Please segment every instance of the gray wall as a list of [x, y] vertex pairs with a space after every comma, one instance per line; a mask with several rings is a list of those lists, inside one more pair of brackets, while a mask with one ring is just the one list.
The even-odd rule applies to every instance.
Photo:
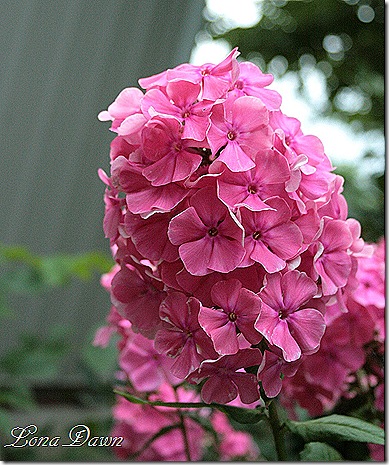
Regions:
[[[109, 124], [97, 121], [97, 113], [108, 106], [124, 87], [138, 85], [136, 80], [188, 60], [195, 35], [201, 27], [203, 0], [1, 0], [0, 5], [0, 138], [1, 142], [0, 173], [1, 190], [0, 241], [9, 244], [23, 244], [36, 253], [79, 252], [94, 250], [109, 251], [109, 244], [102, 232], [104, 186], [97, 177], [98, 167], [109, 170], [109, 144], [113, 136], [108, 130]], [[33, 299], [15, 298], [17, 316], [15, 320], [0, 321], [0, 352], [17, 344], [18, 334], [29, 329], [41, 335], [53, 324], [64, 323], [73, 325], [69, 335], [76, 353], [91, 325], [104, 320], [109, 308], [109, 296], [100, 288], [97, 277], [92, 284], [76, 283], [64, 290], [56, 290]]]

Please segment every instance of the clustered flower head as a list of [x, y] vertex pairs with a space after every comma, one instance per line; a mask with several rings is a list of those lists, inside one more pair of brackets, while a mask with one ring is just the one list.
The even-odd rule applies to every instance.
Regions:
[[[109, 288], [116, 321], [106, 331], [120, 330], [128, 333], [121, 348], [120, 365], [133, 387], [140, 391], [158, 390], [163, 383], [201, 385], [201, 399], [206, 402], [228, 403], [234, 401], [249, 405], [259, 401], [261, 396], [276, 397], [282, 389], [282, 378], [291, 379], [319, 348], [326, 328], [342, 333], [334, 323], [337, 318], [353, 318], [349, 300], [353, 290], [358, 289], [358, 265], [364, 245], [358, 221], [347, 218], [347, 204], [342, 194], [343, 178], [335, 174], [321, 142], [316, 136], [303, 134], [299, 120], [281, 113], [281, 95], [267, 87], [274, 78], [251, 63], [237, 61], [238, 52], [235, 48], [221, 63], [199, 66], [184, 64], [139, 81], [141, 88], [125, 88], [99, 117], [103, 121], [111, 121], [111, 129], [116, 135], [110, 150], [111, 169], [109, 176], [100, 169], [100, 177], [106, 185], [104, 231], [110, 241], [116, 265], [110, 277]], [[356, 293], [353, 298], [356, 306], [366, 309]], [[357, 354], [344, 363], [357, 365]]]
[[[358, 267], [354, 277], [342, 291], [342, 300], [328, 306], [325, 318], [327, 327], [318, 352], [302, 361], [295, 376], [285, 380], [282, 392], [281, 399], [285, 406], [292, 411], [297, 404], [306, 409], [311, 416], [318, 416], [331, 410], [342, 398], [347, 399], [369, 395], [373, 397], [372, 409], [377, 417], [384, 416], [384, 360], [385, 338], [385, 242], [383, 238], [378, 244], [366, 244], [362, 250], [356, 255]], [[384, 446], [372, 445], [373, 457], [380, 462], [384, 460]]]

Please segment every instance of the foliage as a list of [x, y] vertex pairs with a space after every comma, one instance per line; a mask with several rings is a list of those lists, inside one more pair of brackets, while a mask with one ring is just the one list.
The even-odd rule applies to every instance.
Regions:
[[[55, 325], [46, 330], [45, 336], [39, 337], [31, 332], [21, 334], [17, 346], [0, 356], [0, 370], [2, 374], [0, 396], [0, 438], [8, 440], [10, 431], [15, 425], [15, 418], [25, 415], [33, 417], [46, 406], [60, 402], [61, 406], [75, 404], [80, 407], [79, 422], [89, 424], [95, 432], [101, 431], [102, 435], [107, 434], [112, 425], [109, 408], [114, 398], [109, 381], [116, 367], [116, 350], [114, 343], [104, 351], [90, 345], [96, 327], [85, 339], [85, 344], [76, 362], [84, 376], [82, 390], [73, 390], [56, 384], [63, 362], [69, 356], [71, 349], [67, 334], [73, 329], [68, 326]], [[52, 289], [69, 285], [75, 280], [88, 281], [106, 271], [112, 266], [112, 260], [105, 255], [94, 251], [81, 254], [50, 254], [41, 256], [22, 246], [0, 244], [0, 318], [17, 317], [17, 310], [11, 306], [11, 297], [16, 294], [28, 295], [31, 299]], [[48, 460], [48, 448], [15, 449], [8, 448], [1, 451], [1, 458], [8, 460]], [[52, 460], [72, 460], [85, 458], [85, 449], [79, 451], [57, 448], [56, 455], [49, 456]], [[88, 456], [90, 460], [111, 460], [110, 451], [106, 448], [95, 450], [88, 448]], [[105, 419], [86, 413], [91, 404], [95, 408], [96, 401], [108, 407]], [[43, 434], [53, 436], [52, 432], [58, 427], [53, 419], [46, 418], [40, 428]], [[65, 438], [67, 425], [63, 425], [61, 432]]]

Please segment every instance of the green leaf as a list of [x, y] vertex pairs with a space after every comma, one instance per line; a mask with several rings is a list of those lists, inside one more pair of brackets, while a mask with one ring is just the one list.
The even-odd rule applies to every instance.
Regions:
[[144, 400], [122, 391], [114, 390], [115, 393], [124, 397], [128, 400], [133, 403], [154, 406], [159, 406], [175, 408], [214, 408], [224, 413], [234, 420], [243, 424], [256, 423], [265, 417], [264, 409], [249, 409], [213, 403], [209, 404], [202, 402], [194, 403], [188, 402], [184, 403], [180, 402], [172, 402], [152, 401]]
[[334, 414], [317, 419], [301, 422], [287, 420], [285, 424], [291, 432], [300, 435], [306, 442], [315, 441], [325, 441], [329, 440], [362, 442], [385, 445], [385, 439], [384, 430], [375, 425], [353, 417]]
[[327, 462], [336, 461], [343, 461], [343, 458], [337, 450], [325, 443], [319, 442], [311, 442], [306, 444], [303, 450], [300, 454], [301, 461], [314, 462], [319, 462], [323, 461]]

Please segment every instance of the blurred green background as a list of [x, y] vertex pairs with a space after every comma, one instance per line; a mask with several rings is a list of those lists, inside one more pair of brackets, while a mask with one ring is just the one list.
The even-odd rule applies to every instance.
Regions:
[[[209, 0], [207, 4], [197, 0], [97, 0], [93, 2], [75, 0], [59, 4], [48, 0], [3, 0], [0, 4], [0, 36], [2, 41], [1, 94], [3, 121], [0, 131], [3, 142], [0, 173], [2, 184], [0, 231], [0, 444], [10, 443], [10, 428], [37, 423], [40, 435], [66, 435], [70, 427], [78, 423], [88, 424], [94, 435], [108, 435], [111, 427], [112, 386], [116, 368], [115, 340], [104, 350], [91, 345], [96, 328], [103, 325], [110, 306], [108, 294], [100, 287], [99, 277], [111, 267], [108, 241], [104, 239], [102, 229], [104, 187], [96, 175], [99, 167], [109, 171], [109, 143], [112, 138], [107, 126], [97, 121], [96, 114], [110, 104], [122, 88], [137, 85], [137, 79], [189, 60], [193, 47], [211, 47], [212, 42], [227, 41], [230, 47], [239, 46], [242, 58], [254, 61], [263, 71], [275, 74], [275, 83], [289, 74], [297, 78], [299, 94], [311, 104], [309, 73], [314, 70], [323, 82], [321, 104], [314, 108], [315, 119], [348, 125], [356, 136], [376, 137], [377, 143], [367, 147], [363, 154], [336, 164], [338, 173], [345, 177], [345, 193], [349, 206], [349, 216], [359, 219], [365, 240], [375, 241], [384, 234], [384, 4], [375, 0], [324, 0], [302, 1], [271, 0], [238, 2], [241, 9], [254, 6], [258, 11], [258, 25], [241, 27], [218, 12], [232, 2]], [[27, 461], [113, 461], [113, 457], [107, 448], [1, 448], [0, 459]]]

